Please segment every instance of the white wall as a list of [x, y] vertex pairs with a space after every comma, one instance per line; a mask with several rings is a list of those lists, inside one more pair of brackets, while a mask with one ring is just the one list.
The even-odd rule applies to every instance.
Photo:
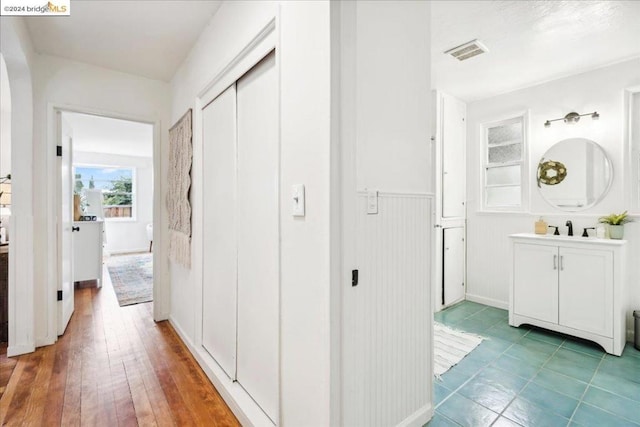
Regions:
[[[575, 233], [581, 233], [583, 227], [594, 226], [599, 216], [613, 212], [621, 212], [629, 208], [625, 196], [628, 190], [625, 180], [626, 157], [624, 89], [640, 84], [640, 58], [475, 102], [468, 105], [468, 184], [467, 297], [493, 305], [506, 307], [508, 303], [508, 283], [510, 251], [507, 236], [512, 233], [533, 231], [534, 221], [541, 215], [552, 225], [560, 225], [561, 233], [566, 234], [565, 222], [569, 219], [573, 221]], [[549, 147], [562, 139], [581, 137], [593, 140], [602, 146], [613, 163], [614, 178], [612, 186], [607, 196], [595, 206], [579, 213], [563, 212], [547, 204], [541, 197], [535, 184], [535, 175], [538, 161]], [[529, 183], [531, 190], [528, 209], [521, 213], [481, 213], [481, 150], [480, 127], [481, 123], [526, 110], [530, 111], [528, 146]], [[598, 110], [600, 121], [592, 121], [590, 117], [584, 117], [574, 126], [565, 125], [562, 121], [554, 122], [549, 129], [542, 126], [546, 120], [562, 117], [569, 112], [587, 113]], [[640, 258], [640, 223], [626, 225], [625, 233], [630, 245], [632, 261]], [[640, 310], [640, 264], [631, 261], [632, 287], [631, 305]]]
[[23, 20], [17, 17], [2, 17], [0, 28], [0, 50], [6, 63], [10, 86], [11, 99], [12, 187], [12, 214], [9, 233], [12, 238], [9, 257], [9, 345], [6, 353], [10, 356], [33, 351], [35, 344], [33, 321], [34, 263], [33, 249], [34, 245], [33, 220], [33, 163], [32, 159], [33, 147], [33, 100], [32, 73], [34, 65], [34, 53], [32, 43]]
[[4, 176], [11, 172], [11, 138], [11, 105], [10, 86], [4, 58], [0, 52], [0, 176]]
[[[201, 353], [196, 320], [201, 297], [202, 239], [202, 171], [201, 147], [196, 99], [216, 76], [275, 18], [279, 42], [276, 53], [280, 74], [280, 152], [281, 208], [280, 357], [280, 425], [330, 425], [330, 369], [330, 282], [329, 278], [330, 210], [329, 196], [330, 174], [330, 27], [328, 2], [234, 2], [224, 2], [172, 80], [172, 98], [171, 121], [175, 122], [189, 108], [194, 108], [194, 158], [191, 193], [193, 218], [192, 241], [192, 270], [171, 264], [171, 320], [232, 408], [244, 421], [263, 422], [249, 401], [233, 395], [215, 379], [215, 362]], [[290, 185], [301, 183], [306, 186], [306, 217], [295, 219], [290, 215]]]
[[112, 254], [132, 252], [147, 251], [149, 247], [149, 242], [146, 232], [146, 224], [153, 222], [153, 159], [149, 157], [125, 156], [116, 154], [112, 154], [74, 151], [73, 156], [74, 165], [97, 166], [129, 167], [135, 169], [135, 200], [136, 208], [135, 219], [118, 219], [114, 220], [106, 219], [105, 226], [106, 241], [105, 246], [105, 251]]
[[[36, 342], [41, 346], [55, 341], [55, 315], [52, 311], [51, 289], [55, 289], [56, 266], [55, 251], [55, 172], [54, 168], [55, 126], [53, 107], [99, 114], [157, 124], [154, 136], [166, 146], [169, 122], [169, 85], [164, 82], [148, 79], [47, 55], [36, 55], [33, 73], [34, 95], [34, 141], [33, 172], [34, 189], [33, 196], [35, 219], [34, 231], [36, 236], [42, 236], [36, 240], [34, 250], [36, 265], [41, 266], [35, 272], [35, 282]], [[162, 280], [167, 275], [165, 263], [154, 263], [154, 276], [157, 280], [154, 288], [154, 315], [158, 318], [158, 313], [164, 311], [168, 313], [168, 309], [157, 302], [163, 300], [155, 292], [163, 292], [164, 286]], [[166, 174], [166, 165], [162, 163], [154, 181], [160, 187]], [[162, 217], [160, 230], [166, 229], [166, 210], [158, 204], [157, 208]], [[160, 235], [156, 233], [155, 252], [163, 252], [164, 245]], [[163, 151], [161, 159], [166, 158], [167, 153]]]

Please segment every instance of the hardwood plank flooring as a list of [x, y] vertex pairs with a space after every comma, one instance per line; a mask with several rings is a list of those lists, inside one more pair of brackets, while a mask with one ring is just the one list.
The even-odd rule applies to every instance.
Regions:
[[168, 322], [155, 323], [152, 318], [152, 302], [119, 308], [106, 271], [103, 289], [82, 287], [75, 290], [75, 311], [65, 333], [54, 345], [37, 349], [34, 353], [14, 358], [6, 358], [6, 346], [0, 350], [0, 392], [0, 425], [41, 426], [115, 426], [169, 426], [238, 426], [239, 423]]

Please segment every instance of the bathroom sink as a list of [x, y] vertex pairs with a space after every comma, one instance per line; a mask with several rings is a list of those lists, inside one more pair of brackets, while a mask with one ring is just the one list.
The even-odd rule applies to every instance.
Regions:
[[510, 237], [524, 237], [532, 239], [544, 240], [548, 241], [569, 242], [586, 242], [602, 244], [618, 245], [623, 244], [624, 240], [605, 239], [594, 237], [569, 236], [565, 235], [558, 235], [548, 234], [542, 235], [531, 233], [519, 233], [510, 235]]

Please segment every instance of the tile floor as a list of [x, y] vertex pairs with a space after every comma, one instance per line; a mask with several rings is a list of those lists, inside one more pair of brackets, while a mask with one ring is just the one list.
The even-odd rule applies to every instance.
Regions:
[[436, 412], [428, 426], [525, 426], [529, 427], [576, 426], [640, 426], [640, 352], [628, 343], [621, 358], [607, 354], [597, 345], [537, 328], [523, 327], [515, 328], [508, 326], [508, 311], [466, 301], [435, 314], [435, 320], [460, 330], [476, 333], [486, 338], [481, 344], [458, 364], [434, 381]]

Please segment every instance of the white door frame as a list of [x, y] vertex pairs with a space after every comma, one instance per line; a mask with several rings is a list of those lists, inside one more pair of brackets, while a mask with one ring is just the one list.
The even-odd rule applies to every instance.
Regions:
[[165, 257], [162, 239], [162, 208], [161, 203], [163, 187], [161, 168], [161, 123], [158, 118], [133, 115], [81, 106], [66, 104], [49, 103], [47, 107], [47, 145], [51, 154], [47, 156], [48, 184], [47, 192], [48, 202], [47, 237], [47, 267], [48, 273], [47, 294], [52, 296], [47, 301], [47, 336], [42, 340], [36, 340], [36, 346], [40, 346], [53, 344], [57, 339], [57, 301], [56, 297], [57, 287], [58, 255], [56, 227], [56, 216], [59, 209], [59, 202], [54, 186], [57, 181], [55, 148], [57, 143], [56, 113], [78, 113], [131, 121], [153, 125], [153, 175], [154, 179], [153, 202], [154, 243], [153, 260], [153, 274], [154, 280], [153, 299], [154, 303], [153, 316], [155, 321], [166, 320], [169, 314], [169, 303], [170, 293], [168, 275], [165, 271], [167, 264], [161, 262]]

